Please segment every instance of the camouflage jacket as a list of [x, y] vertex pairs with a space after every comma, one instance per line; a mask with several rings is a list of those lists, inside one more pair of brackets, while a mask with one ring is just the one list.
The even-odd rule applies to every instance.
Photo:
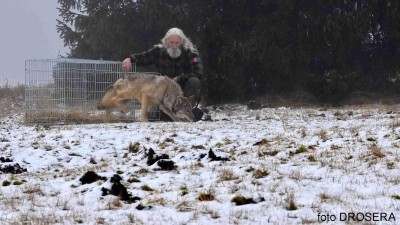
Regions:
[[168, 54], [166, 49], [157, 45], [147, 51], [138, 54], [134, 54], [130, 55], [132, 62], [139, 66], [154, 65], [157, 71], [161, 74], [173, 78], [179, 75], [181, 79], [186, 80], [192, 77], [196, 77], [201, 79], [203, 67], [200, 61], [199, 55], [188, 50], [181, 49], [183, 53], [177, 58], [171, 58]]

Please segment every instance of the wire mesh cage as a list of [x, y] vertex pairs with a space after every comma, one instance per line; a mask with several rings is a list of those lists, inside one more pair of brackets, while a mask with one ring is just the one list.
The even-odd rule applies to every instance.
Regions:
[[[127, 112], [114, 112], [107, 116], [105, 112], [97, 109], [98, 102], [103, 97], [106, 92], [108, 87], [119, 79], [136, 72], [122, 72], [121, 62], [112, 61], [63, 58], [61, 59], [51, 59], [29, 60], [25, 61], [25, 103], [26, 107], [25, 118], [26, 123], [58, 123], [62, 124], [75, 123], [115, 122], [124, 121], [138, 121], [140, 118], [140, 103], [134, 100], [129, 103]], [[152, 107], [148, 112], [149, 120], [160, 120], [160, 110], [156, 107]]]

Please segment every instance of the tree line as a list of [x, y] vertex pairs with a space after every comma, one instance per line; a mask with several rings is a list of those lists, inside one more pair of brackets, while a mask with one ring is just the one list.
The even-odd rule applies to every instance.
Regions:
[[208, 102], [240, 101], [268, 95], [303, 91], [310, 93], [322, 102], [336, 103], [354, 91], [379, 92], [398, 94], [400, 85], [400, 2], [393, 0], [328, 0], [324, 1], [312, 0], [210, 0], [206, 1], [174, 0], [58, 0], [60, 16], [58, 21], [57, 30], [64, 42], [71, 50], [69, 57], [95, 59], [122, 60], [130, 54], [146, 50], [158, 43], [170, 27], [180, 27], [199, 49], [204, 68], [203, 89]]

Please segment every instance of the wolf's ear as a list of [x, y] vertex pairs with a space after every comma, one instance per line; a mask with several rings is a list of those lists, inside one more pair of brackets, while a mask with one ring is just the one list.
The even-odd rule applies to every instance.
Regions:
[[177, 103], [178, 105], [182, 103], [184, 97], [180, 96], [177, 96]]
[[196, 97], [197, 96], [193, 95], [191, 96], [190, 96], [187, 98], [191, 105], [192, 106], [194, 106], [195, 105]]
[[127, 82], [124, 81], [126, 80], [120, 79], [116, 81], [114, 85], [114, 88], [117, 90], [121, 90], [126, 88]]

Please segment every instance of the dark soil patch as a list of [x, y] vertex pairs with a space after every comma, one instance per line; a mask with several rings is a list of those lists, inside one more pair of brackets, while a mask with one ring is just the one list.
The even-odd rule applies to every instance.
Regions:
[[147, 155], [148, 159], [147, 161], [147, 165], [151, 166], [152, 165], [158, 161], [162, 159], [169, 159], [169, 156], [166, 154], [158, 155], [157, 156], [155, 152], [151, 147], [148, 151]]
[[103, 180], [104, 181], [108, 179], [105, 177], [100, 176], [94, 172], [93, 171], [89, 171], [87, 172], [79, 179], [82, 184], [89, 184], [95, 182], [99, 180]]
[[7, 174], [19, 174], [25, 172], [27, 172], [27, 169], [22, 167], [17, 163], [12, 164], [13, 160], [9, 158], [1, 157], [0, 158], [0, 172]]
[[0, 157], [0, 162], [3, 163], [10, 162], [14, 162], [9, 158]]
[[0, 163], [0, 170], [2, 173], [13, 174], [20, 174], [28, 171], [27, 170], [27, 169], [22, 167], [17, 163], [15, 164], [1, 165]]
[[109, 194], [117, 196], [119, 196], [121, 200], [122, 200], [128, 203], [128, 204], [133, 203], [142, 199], [139, 197], [132, 197], [128, 192], [125, 186], [120, 183], [120, 181], [123, 179], [117, 174], [116, 174], [112, 177], [111, 177], [110, 181], [112, 184], [111, 190], [105, 189], [107, 188], [102, 188], [102, 196], [109, 195]]
[[138, 210], [147, 210], [152, 208], [152, 206], [145, 206], [140, 203], [136, 208]]
[[210, 149], [208, 153], [208, 157], [212, 160], [210, 161], [229, 161], [229, 158], [228, 157], [224, 157], [218, 156]]
[[262, 104], [256, 101], [252, 100], [253, 101], [249, 101], [247, 104], [247, 109], [252, 110], [257, 110], [262, 108]]
[[162, 159], [158, 161], [157, 164], [161, 169], [162, 170], [172, 170], [176, 168], [178, 166], [175, 166], [175, 163], [171, 160], [166, 160]]
[[258, 202], [265, 201], [265, 200], [266, 199], [262, 198], [257, 201], [256, 201], [252, 198], [247, 198], [243, 196], [239, 195], [237, 196], [236, 196], [230, 201], [233, 203], [238, 206], [239, 205], [253, 204], [257, 204]]

